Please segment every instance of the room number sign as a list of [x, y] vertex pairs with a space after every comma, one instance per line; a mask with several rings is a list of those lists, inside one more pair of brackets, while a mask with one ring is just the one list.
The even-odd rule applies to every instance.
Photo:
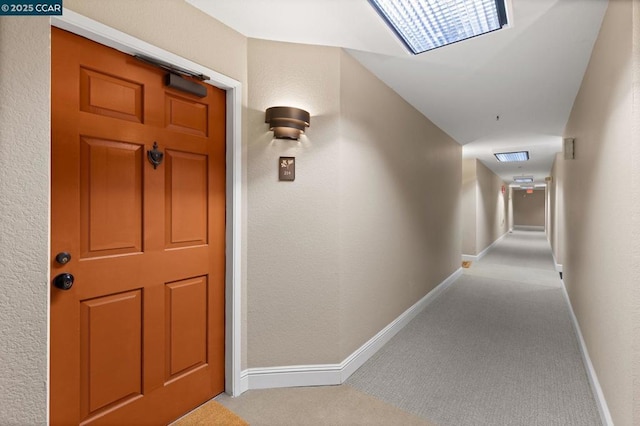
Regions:
[[278, 171], [279, 169], [279, 181], [295, 181], [295, 157], [280, 157], [279, 160]]

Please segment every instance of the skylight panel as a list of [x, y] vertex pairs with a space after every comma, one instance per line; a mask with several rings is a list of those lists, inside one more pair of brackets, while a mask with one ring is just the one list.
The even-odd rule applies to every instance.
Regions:
[[380, 15], [413, 54], [417, 54], [493, 31], [501, 29], [507, 22], [504, 0], [369, 0]]
[[503, 162], [516, 162], [525, 161], [529, 160], [529, 151], [520, 151], [518, 152], [514, 152], [496, 153], [494, 154], [498, 161]]

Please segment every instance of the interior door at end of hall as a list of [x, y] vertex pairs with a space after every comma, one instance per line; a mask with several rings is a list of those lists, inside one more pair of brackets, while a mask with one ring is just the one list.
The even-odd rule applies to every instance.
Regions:
[[164, 86], [165, 72], [125, 54], [52, 27], [52, 79], [51, 392], [51, 424], [159, 424], [169, 422], [224, 390], [225, 113], [225, 92], [204, 83], [208, 93], [203, 98]]

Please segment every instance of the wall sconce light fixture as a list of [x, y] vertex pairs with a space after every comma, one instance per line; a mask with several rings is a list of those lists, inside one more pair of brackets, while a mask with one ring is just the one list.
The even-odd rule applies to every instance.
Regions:
[[274, 131], [275, 138], [282, 139], [298, 140], [301, 133], [304, 133], [305, 128], [310, 126], [310, 113], [299, 108], [278, 106], [268, 108], [266, 111], [265, 123], [269, 123], [270, 129]]

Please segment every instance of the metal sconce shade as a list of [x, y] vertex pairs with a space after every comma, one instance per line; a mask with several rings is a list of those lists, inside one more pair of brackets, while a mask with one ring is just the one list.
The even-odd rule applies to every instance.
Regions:
[[269, 123], [270, 129], [274, 131], [275, 138], [284, 139], [298, 140], [301, 133], [304, 133], [305, 128], [310, 126], [310, 113], [299, 108], [278, 106], [269, 108], [266, 111], [265, 123]]

